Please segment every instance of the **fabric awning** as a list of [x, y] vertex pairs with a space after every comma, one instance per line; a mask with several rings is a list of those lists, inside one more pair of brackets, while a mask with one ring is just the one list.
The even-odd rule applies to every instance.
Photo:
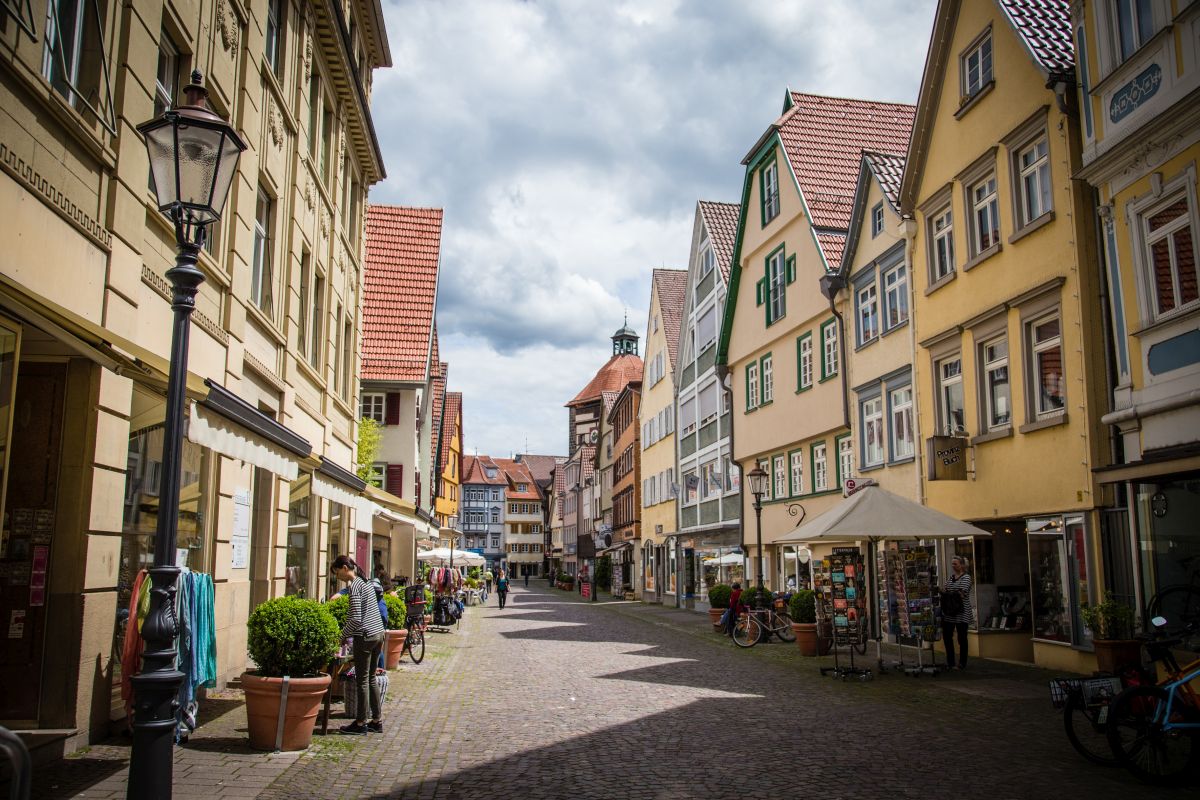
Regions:
[[299, 470], [299, 459], [297, 455], [232, 421], [193, 402], [187, 426], [187, 439], [220, 454], [269, 471], [289, 481], [295, 481]]
[[356, 530], [371, 532], [375, 506], [371, 500], [354, 492], [340, 484], [326, 478], [319, 472], [313, 474], [312, 491], [313, 495], [341, 504], [356, 511]]

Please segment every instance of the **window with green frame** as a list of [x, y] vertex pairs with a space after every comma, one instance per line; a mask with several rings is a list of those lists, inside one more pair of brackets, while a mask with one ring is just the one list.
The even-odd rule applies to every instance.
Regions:
[[796, 270], [796, 258], [794, 254], [789, 256], [786, 253], [786, 244], [781, 244], [764, 259], [764, 276], [756, 284], [756, 306], [765, 306], [765, 321], [768, 326], [784, 316], [786, 312], [786, 299], [785, 286], [794, 282]]
[[773, 158], [762, 166], [759, 172], [760, 208], [763, 228], [779, 215], [780, 207], [778, 170], [777, 161]]
[[840, 358], [839, 339], [836, 318], [831, 318], [820, 326], [822, 347], [821, 358], [821, 382], [838, 375]]
[[812, 493], [818, 493], [830, 490], [828, 456], [826, 441], [822, 440], [811, 444], [810, 451], [812, 466], [811, 470], [812, 478]]
[[746, 367], [745, 375], [746, 391], [746, 406], [747, 412], [756, 408], [760, 405], [760, 398], [759, 365], [758, 361], [751, 361]]

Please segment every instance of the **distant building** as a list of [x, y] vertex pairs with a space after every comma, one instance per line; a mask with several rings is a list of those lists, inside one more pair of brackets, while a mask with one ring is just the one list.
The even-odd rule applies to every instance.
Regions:
[[502, 566], [505, 559], [504, 532], [507, 479], [499, 465], [489, 456], [468, 456], [464, 458], [460, 515], [461, 541], [466, 548], [483, 556], [489, 569], [494, 571]]

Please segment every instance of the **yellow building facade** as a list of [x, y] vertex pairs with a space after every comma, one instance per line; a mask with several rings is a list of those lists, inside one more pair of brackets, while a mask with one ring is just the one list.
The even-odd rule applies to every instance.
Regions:
[[1096, 434], [1099, 416], [1105, 411], [1103, 329], [1098, 299], [1102, 286], [1096, 259], [1091, 197], [1073, 175], [1080, 162], [1079, 119], [1069, 97], [1074, 65], [1066, 10], [1044, 19], [1009, 18], [997, 3], [942, 2], [937, 11], [901, 193], [901, 211], [912, 219], [909, 229], [917, 348], [913, 365], [925, 467], [921, 498], [927, 505], [988, 530], [992, 537], [953, 542], [941, 550], [940, 575], [947, 575], [949, 555], [967, 555], [974, 573], [976, 618], [970, 639], [971, 653], [1030, 661], [1049, 667], [1087, 672], [1094, 668], [1090, 632], [1082, 623], [1078, 610], [1100, 597], [1104, 587], [1103, 511], [1111, 502], [1092, 472], [1110, 459], [1105, 436]]
[[435, 513], [441, 526], [461, 530], [459, 516], [461, 485], [462, 447], [462, 393], [453, 392], [446, 394], [443, 410], [438, 454], [440, 468], [440, 479], [436, 488]]

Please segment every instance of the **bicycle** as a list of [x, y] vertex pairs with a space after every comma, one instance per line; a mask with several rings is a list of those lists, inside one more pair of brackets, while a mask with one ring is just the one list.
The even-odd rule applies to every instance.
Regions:
[[752, 647], [760, 641], [769, 641], [771, 635], [775, 635], [785, 642], [795, 642], [795, 634], [791, 626], [791, 619], [786, 612], [778, 612], [771, 608], [749, 610], [744, 617], [740, 616], [735, 625], [733, 635], [734, 643], [743, 648]]
[[423, 609], [423, 603], [418, 613], [407, 614], [405, 624], [408, 632], [401, 650], [400, 659], [407, 651], [414, 664], [420, 664], [425, 654], [425, 642], [424, 635], [425, 627]]
[[[1200, 658], [1181, 668], [1170, 649], [1184, 642], [1184, 637], [1162, 637], [1169, 624], [1165, 618], [1156, 617], [1151, 621], [1161, 636], [1146, 643], [1153, 661], [1162, 661], [1169, 671], [1167, 677], [1159, 683], [1133, 686], [1121, 692], [1113, 701], [1109, 710], [1106, 734], [1113, 754], [1130, 772], [1143, 781], [1161, 785], [1174, 785], [1200, 774], [1200, 698], [1189, 684], [1200, 677]], [[1195, 631], [1199, 623], [1192, 621], [1184, 629], [1185, 636]]]
[[1055, 678], [1050, 680], [1051, 702], [1055, 708], [1063, 711], [1064, 730], [1069, 741], [1079, 754], [1092, 763], [1105, 766], [1119, 766], [1119, 761], [1113, 753], [1108, 741], [1107, 726], [1112, 699], [1122, 690], [1123, 682], [1120, 677], [1095, 677], [1082, 679], [1076, 678]]
[[1153, 595], [1147, 605], [1147, 619], [1163, 618], [1168, 621], [1167, 626], [1163, 633], [1172, 637], [1180, 636], [1191, 623], [1200, 623], [1200, 555], [1192, 555], [1179, 559], [1179, 565], [1189, 572], [1189, 582], [1171, 585], [1164, 587]]

